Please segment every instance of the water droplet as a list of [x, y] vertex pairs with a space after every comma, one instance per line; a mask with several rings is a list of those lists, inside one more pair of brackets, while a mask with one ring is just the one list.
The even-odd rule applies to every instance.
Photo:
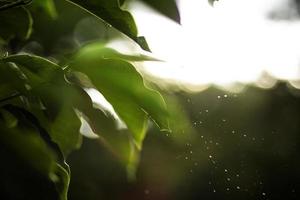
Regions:
[[212, 159], [212, 155], [209, 155], [209, 158]]
[[232, 131], [233, 135], [235, 132], [233, 129]]
[[217, 141], [216, 143], [217, 147], [219, 144]]
[[216, 193], [216, 191], [217, 190], [213, 189], [213, 192]]
[[247, 137], [247, 135], [245, 134], [242, 136]]
[[208, 111], [210, 110], [205, 110], [206, 113], [210, 112]]
[[238, 186], [237, 185], [236, 189], [240, 190], [240, 187]]
[[266, 196], [266, 193], [264, 192], [261, 194], [264, 196]]
[[222, 98], [220, 97], [222, 96], [217, 96], [218, 99]]
[[195, 161], [194, 166], [198, 166], [198, 163], [196, 162]]
[[188, 160], [188, 157], [185, 157], [186, 160]]
[[229, 96], [226, 94], [225, 93], [224, 98], [227, 98]]
[[231, 189], [227, 188], [225, 189], [228, 191]]
[[203, 134], [202, 136], [201, 134], [201, 138], [204, 138]]
[[236, 177], [239, 177], [239, 174], [236, 174]]
[[190, 154], [193, 154], [193, 151], [190, 151]]
[[226, 174], [228, 171], [226, 168], [225, 170], [224, 170]]
[[227, 181], [230, 181], [232, 179], [228, 178], [227, 177]]

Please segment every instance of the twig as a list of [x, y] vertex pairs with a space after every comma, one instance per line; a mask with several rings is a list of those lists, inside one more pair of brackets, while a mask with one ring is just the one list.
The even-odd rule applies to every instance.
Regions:
[[10, 3], [8, 3], [0, 7], [0, 11], [2, 11], [16, 7], [24, 5], [27, 5], [31, 3], [33, 1], [31, 0], [20, 0]]

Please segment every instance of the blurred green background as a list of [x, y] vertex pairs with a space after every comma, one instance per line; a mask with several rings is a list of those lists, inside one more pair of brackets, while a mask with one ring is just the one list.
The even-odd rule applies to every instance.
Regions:
[[190, 199], [298, 199], [300, 186], [300, 163], [299, 159], [300, 135], [300, 91], [294, 89], [285, 83], [278, 83], [273, 89], [267, 90], [248, 85], [243, 92], [234, 94], [212, 87], [200, 93], [167, 93], [181, 103], [182, 108], [177, 109], [177, 115], [187, 116], [189, 120], [184, 126], [185, 121], [175, 121], [175, 133], [163, 134], [157, 130], [151, 129], [144, 143], [140, 164], [135, 182], [128, 182], [126, 178], [126, 171], [118, 161], [104, 148], [96, 141], [85, 139], [81, 150], [73, 153], [69, 158], [69, 162], [72, 167], [72, 176], [70, 188], [70, 199], [125, 199], [151, 199], [155, 200]]

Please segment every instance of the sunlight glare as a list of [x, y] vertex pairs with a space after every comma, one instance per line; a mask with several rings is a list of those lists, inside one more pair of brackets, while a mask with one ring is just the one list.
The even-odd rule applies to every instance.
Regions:
[[223, 85], [237, 82], [244, 83], [251, 83], [261, 80], [262, 76], [266, 73], [279, 79], [297, 80], [300, 76], [299, 63], [300, 59], [300, 21], [275, 21], [267, 18], [268, 13], [277, 5], [287, 0], [221, 0], [215, 3], [215, 7], [211, 7], [206, 0], [182, 0], [179, 2], [182, 18], [182, 25], [180, 26], [168, 19], [153, 13], [153, 11], [141, 4], [134, 5], [132, 9], [141, 35], [145, 35], [154, 54], [167, 61], [164, 63], [155, 63], [147, 62], [145, 65], [146, 71], [156, 76], [189, 84], [216, 84]]

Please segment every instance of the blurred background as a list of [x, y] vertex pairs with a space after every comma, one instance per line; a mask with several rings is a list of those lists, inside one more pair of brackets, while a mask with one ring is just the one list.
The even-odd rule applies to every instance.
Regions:
[[[154, 55], [166, 62], [148, 62], [137, 65], [152, 86], [156, 87], [165, 95], [168, 106], [171, 111], [171, 133], [162, 133], [152, 125], [145, 141], [135, 181], [131, 182], [127, 180], [125, 168], [97, 141], [85, 139], [82, 149], [72, 154], [69, 159], [72, 170], [72, 180], [70, 188], [70, 199], [151, 199], [155, 200], [212, 199], [281, 199], [300, 199], [300, 162], [299, 158], [300, 146], [300, 39], [300, 21], [299, 14], [300, 2], [296, 0], [224, 0], [215, 2], [214, 7], [210, 6], [207, 1], [179, 0], [182, 17], [181, 27], [142, 4], [135, 2], [126, 5], [134, 14], [141, 34], [146, 36]], [[110, 40], [109, 46], [116, 48], [123, 52], [135, 52], [138, 48], [125, 39], [118, 37]]]
[[[132, 11], [139, 28], [140, 35], [145, 35], [154, 54], [143, 53], [163, 60], [163, 62], [134, 63], [147, 81], [148, 85], [156, 88], [164, 95], [171, 114], [170, 125], [172, 132], [168, 133], [160, 131], [152, 124], [145, 140], [135, 181], [128, 181], [125, 166], [97, 140], [85, 138], [81, 149], [71, 154], [68, 160], [72, 170], [69, 199], [74, 200], [130, 200], [143, 200], [244, 199], [295, 200], [300, 198], [300, 65], [300, 0], [218, 0], [212, 6], [205, 0], [182, 0], [178, 1], [182, 17], [181, 25], [176, 24], [144, 5], [133, 0], [127, 2], [124, 7]], [[109, 26], [74, 7], [68, 7], [64, 1], [55, 0], [56, 8], [49, 6], [46, 10], [37, 6], [33, 13], [35, 20], [33, 34], [28, 44], [23, 47], [13, 46], [12, 52], [19, 51], [45, 56], [62, 65], [70, 54], [77, 48], [94, 40], [116, 49], [123, 53], [141, 53], [140, 49], [131, 41]], [[29, 175], [25, 174], [29, 181], [33, 178]], [[49, 12], [49, 16], [45, 16], [45, 11]], [[19, 171], [15, 177], [23, 174]], [[3, 169], [11, 169], [3, 165]], [[97, 96], [92, 96], [96, 102]], [[98, 99], [99, 104], [104, 100]]]

